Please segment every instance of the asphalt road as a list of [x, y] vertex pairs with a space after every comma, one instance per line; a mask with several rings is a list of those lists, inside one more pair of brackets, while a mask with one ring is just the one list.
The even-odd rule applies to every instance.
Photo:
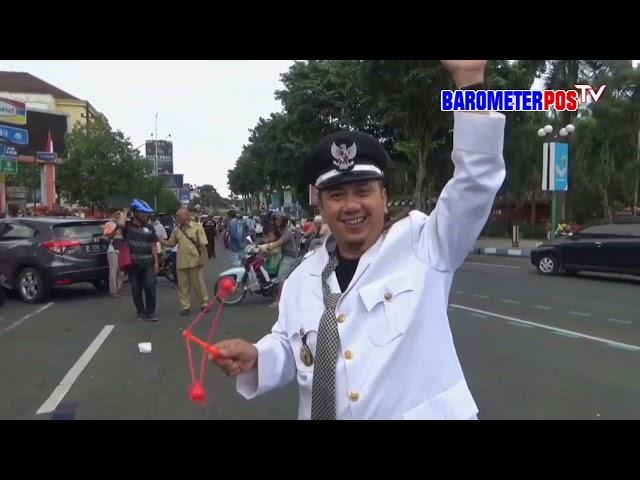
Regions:
[[[640, 419], [640, 279], [586, 274], [575, 277], [541, 277], [525, 259], [471, 255], [457, 274], [452, 287], [449, 314], [455, 341], [467, 379], [480, 410], [479, 419]], [[210, 365], [206, 370], [206, 388], [210, 398], [205, 407], [193, 405], [186, 394], [190, 379], [182, 331], [194, 317], [180, 317], [176, 291], [165, 278], [158, 279], [158, 324], [137, 322], [130, 295], [117, 300], [98, 292], [90, 284], [58, 289], [48, 304], [27, 305], [11, 297], [0, 311], [0, 419], [293, 419], [297, 417], [297, 391], [294, 385], [248, 402], [235, 393], [234, 382]], [[240, 306], [227, 309], [216, 338], [242, 337], [254, 342], [269, 331], [276, 317], [276, 311], [267, 308], [269, 299], [249, 298]], [[211, 287], [219, 271], [228, 267], [225, 249], [218, 243], [218, 258], [207, 264], [206, 281]], [[138, 353], [138, 342], [152, 342], [152, 353]]]

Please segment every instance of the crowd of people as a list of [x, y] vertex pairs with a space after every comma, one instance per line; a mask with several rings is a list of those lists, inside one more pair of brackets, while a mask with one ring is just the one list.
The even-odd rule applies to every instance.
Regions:
[[[203, 276], [203, 269], [209, 259], [216, 258], [215, 243], [219, 234], [223, 236], [225, 246], [229, 251], [229, 262], [235, 266], [243, 265], [244, 250], [249, 241], [257, 242], [257, 221], [253, 218], [241, 217], [231, 210], [225, 219], [206, 216], [195, 219], [187, 208], [178, 209], [175, 216], [175, 226], [166, 229], [152, 208], [145, 201], [134, 199], [128, 209], [116, 209], [104, 226], [103, 232], [109, 243], [107, 254], [109, 269], [109, 291], [112, 297], [117, 298], [127, 294], [123, 286], [126, 276], [130, 284], [132, 300], [139, 320], [157, 321], [156, 308], [156, 286], [158, 274], [163, 273], [176, 281], [180, 306], [179, 314], [186, 317], [191, 311], [191, 298], [193, 294], [197, 300], [199, 308], [204, 309], [209, 304], [209, 295]], [[261, 250], [266, 258], [265, 267], [270, 274], [279, 279], [281, 285], [293, 269], [301, 255], [321, 245], [330, 232], [320, 217], [294, 225], [285, 212], [267, 212], [258, 220], [262, 227]], [[280, 295], [270, 306], [276, 308]], [[302, 238], [297, 240], [298, 233]]]

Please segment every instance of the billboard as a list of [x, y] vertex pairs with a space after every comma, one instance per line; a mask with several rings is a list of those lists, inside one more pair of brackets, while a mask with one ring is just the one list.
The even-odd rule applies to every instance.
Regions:
[[27, 120], [25, 103], [15, 101], [10, 99], [0, 98], [0, 121], [11, 124], [20, 125], [25, 125]]
[[190, 188], [187, 186], [180, 189], [180, 201], [184, 204], [188, 204], [190, 201]]
[[544, 142], [543, 147], [542, 189], [542, 190], [559, 191], [567, 191], [569, 180], [569, 161], [568, 157], [569, 153], [567, 143], [554, 142]]
[[553, 155], [555, 160], [554, 185], [554, 190], [559, 191], [568, 191], [568, 143], [555, 143], [555, 155]]
[[[65, 136], [67, 132], [68, 120], [68, 115], [42, 111], [27, 110], [26, 124], [20, 128], [28, 131], [28, 144], [24, 145], [15, 145], [18, 155], [22, 155], [34, 157], [41, 151], [47, 151], [48, 137], [50, 132], [53, 143], [53, 151], [57, 153], [57, 158], [66, 158]], [[3, 124], [2, 117], [0, 117], [0, 126], [4, 130], [16, 129], [15, 125]]]
[[179, 189], [183, 188], [183, 180], [184, 174], [175, 174], [159, 173], [159, 177], [165, 187], [173, 189]]
[[147, 159], [155, 163], [156, 159], [156, 146], [157, 148], [157, 171], [161, 174], [173, 174], [173, 146], [172, 142], [164, 140], [147, 140], [146, 144], [145, 155]]

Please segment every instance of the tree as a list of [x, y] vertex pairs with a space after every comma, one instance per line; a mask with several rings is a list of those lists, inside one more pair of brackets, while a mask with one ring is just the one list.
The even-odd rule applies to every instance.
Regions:
[[[5, 177], [6, 186], [9, 187], [17, 186], [21, 187], [25, 187], [29, 189], [40, 188], [40, 179], [42, 166], [37, 164], [21, 163], [18, 166], [18, 171], [16, 175], [8, 174]], [[28, 202], [33, 200], [26, 199]]]
[[639, 173], [637, 157], [638, 151], [637, 139], [640, 110], [637, 99], [640, 82], [640, 71], [632, 67], [630, 61], [606, 61], [601, 63], [595, 79], [591, 84], [598, 86], [596, 81], [607, 84], [607, 94], [597, 103], [589, 104], [589, 116], [578, 121], [576, 128], [576, 150], [574, 170], [578, 181], [587, 188], [600, 196], [604, 219], [609, 220], [614, 217], [617, 207], [634, 204], [635, 179]]
[[197, 197], [202, 208], [213, 209], [226, 208], [226, 203], [219, 194], [213, 185], [206, 184], [201, 186], [197, 189], [199, 196]]
[[135, 196], [145, 193], [151, 200], [162, 191], [159, 180], [150, 178], [152, 167], [151, 162], [146, 161], [124, 136], [120, 131], [113, 132], [105, 121], [97, 117], [88, 127], [77, 125], [66, 138], [68, 157], [58, 170], [58, 185], [60, 192], [72, 202], [88, 207], [104, 209], [113, 206], [121, 206]]
[[157, 212], [162, 213], [173, 213], [177, 211], [182, 205], [176, 196], [172, 191], [165, 188], [161, 188], [157, 198], [158, 203]]
[[[541, 149], [537, 131], [545, 121], [543, 112], [506, 112], [506, 121], [504, 153], [507, 175], [502, 190], [515, 204], [516, 209], [520, 209], [529, 198], [532, 203], [530, 222], [533, 227], [535, 223], [535, 211], [537, 195], [540, 190], [541, 178]], [[530, 89], [536, 78], [544, 72], [546, 64], [545, 60], [497, 60], [488, 63], [486, 76], [487, 82], [492, 88], [501, 89], [526, 90]]]
[[434, 186], [427, 172], [435, 169], [433, 158], [429, 155], [446, 142], [451, 120], [440, 111], [440, 91], [449, 87], [450, 80], [438, 61], [424, 60], [377, 60], [359, 62], [362, 73], [364, 97], [363, 105], [371, 112], [372, 121], [391, 131], [394, 140], [408, 142], [412, 145], [409, 151], [415, 151], [415, 156], [409, 158], [416, 171], [416, 181], [414, 193], [417, 208], [427, 212], [429, 208], [429, 193]]

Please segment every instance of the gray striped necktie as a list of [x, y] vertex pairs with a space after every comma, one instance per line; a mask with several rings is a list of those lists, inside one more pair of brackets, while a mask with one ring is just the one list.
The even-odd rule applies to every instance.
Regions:
[[336, 420], [336, 405], [335, 383], [336, 367], [340, 342], [336, 314], [336, 307], [342, 294], [331, 293], [328, 283], [328, 279], [338, 265], [338, 260], [335, 252], [330, 255], [329, 260], [322, 273], [323, 300], [325, 309], [320, 321], [317, 340], [312, 390], [311, 420]]

